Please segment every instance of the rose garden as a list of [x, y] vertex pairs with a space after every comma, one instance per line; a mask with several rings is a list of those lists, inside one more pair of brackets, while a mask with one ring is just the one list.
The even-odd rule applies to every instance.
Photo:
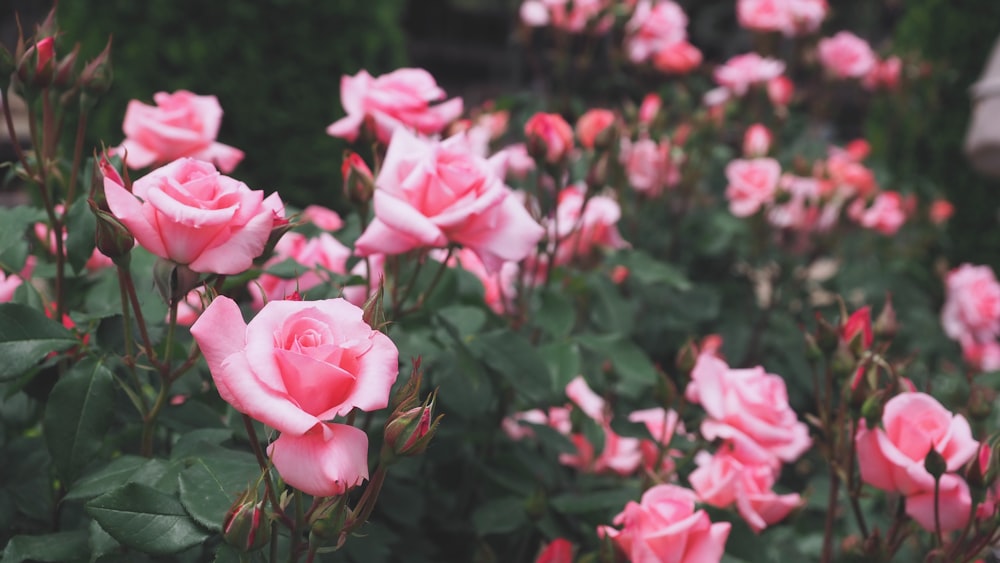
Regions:
[[[1000, 415], [1000, 283], [988, 263], [954, 259], [949, 234], [958, 212], [949, 186], [896, 174], [889, 156], [903, 152], [941, 65], [835, 26], [827, 0], [734, 0], [725, 5], [747, 48], [715, 59], [698, 45], [688, 3], [665, 0], [525, 0], [516, 6], [518, 46], [548, 85], [544, 96], [527, 101], [511, 92], [475, 104], [449, 92], [424, 68], [354, 69], [339, 77], [339, 105], [309, 135], [338, 139], [347, 149], [326, 156], [341, 172], [322, 186], [249, 185], [240, 177], [251, 150], [223, 133], [225, 99], [169, 83], [120, 109], [114, 136], [92, 139], [92, 117], [129, 68], [116, 63], [117, 38], [88, 53], [52, 12], [0, 53], [4, 132], [14, 154], [3, 173], [24, 202], [0, 210], [0, 562], [570, 562], [987, 561], [1000, 546]], [[16, 104], [24, 106], [28, 138], [17, 143]], [[860, 127], [869, 114], [881, 116], [880, 127]]]

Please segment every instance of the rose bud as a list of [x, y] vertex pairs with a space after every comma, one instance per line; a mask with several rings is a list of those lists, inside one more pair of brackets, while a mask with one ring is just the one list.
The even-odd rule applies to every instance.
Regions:
[[17, 74], [22, 83], [31, 85], [37, 88], [44, 88], [51, 84], [54, 72], [54, 37], [48, 36], [40, 39], [26, 51], [18, 63]]
[[267, 544], [270, 539], [270, 523], [263, 509], [263, 503], [256, 500], [256, 492], [246, 491], [232, 506], [224, 519], [222, 531], [224, 540], [230, 545], [242, 552], [250, 552], [258, 549]]
[[658, 114], [662, 105], [662, 99], [657, 93], [649, 93], [644, 98], [639, 108], [638, 119], [640, 123], [648, 125], [654, 121]]
[[551, 164], [558, 164], [564, 161], [568, 156], [573, 147], [573, 132], [571, 127], [560, 115], [552, 113], [537, 113], [529, 119], [525, 125], [526, 146], [529, 154], [537, 160], [543, 160]]
[[52, 86], [61, 90], [68, 88], [74, 81], [74, 73], [81, 44], [77, 43], [72, 51], [55, 64], [54, 74], [52, 82]]
[[113, 78], [113, 74], [110, 59], [111, 38], [110, 37], [103, 51], [85, 66], [79, 77], [79, 82], [84, 92], [93, 96], [99, 96], [105, 94], [110, 88]]
[[117, 264], [123, 266], [127, 264], [129, 254], [135, 243], [134, 237], [128, 229], [110, 213], [100, 210], [94, 199], [87, 199], [92, 212], [97, 217], [95, 240], [98, 250]]
[[950, 219], [954, 212], [954, 205], [944, 199], [937, 199], [930, 204], [929, 217], [932, 223], [936, 225], [941, 225]]
[[770, 101], [776, 106], [782, 108], [786, 107], [791, 100], [794, 93], [794, 85], [790, 79], [783, 75], [770, 79], [767, 84], [767, 91]]
[[770, 149], [772, 141], [772, 134], [765, 125], [759, 123], [755, 123], [746, 130], [743, 142], [743, 148], [744, 156], [751, 158], [761, 157], [766, 156]]
[[895, 311], [892, 303], [891, 294], [888, 294], [884, 305], [880, 313], [874, 322], [873, 327], [874, 334], [881, 339], [892, 339], [895, 335], [898, 329], [898, 323]]
[[362, 306], [364, 322], [374, 329], [380, 331], [389, 324], [386, 320], [386, 317], [383, 304], [384, 300], [384, 280], [380, 278], [377, 288], [366, 301]]
[[422, 406], [411, 409], [397, 415], [386, 424], [385, 433], [384, 451], [391, 452], [390, 458], [415, 456], [423, 453], [436, 432], [437, 427], [443, 415], [439, 415], [436, 419], [432, 420], [433, 407], [436, 400], [436, 392], [433, 392]]
[[615, 134], [616, 116], [612, 111], [605, 109], [590, 109], [577, 120], [576, 127], [576, 133], [581, 145], [585, 148], [603, 150], [610, 146], [614, 139]]
[[349, 200], [356, 204], [364, 204], [371, 200], [374, 190], [374, 184], [373, 175], [370, 169], [363, 159], [357, 153], [346, 150], [342, 166], [343, 184], [345, 192]]
[[840, 337], [842, 341], [847, 344], [850, 349], [856, 356], [860, 356], [862, 352], [870, 348], [873, 342], [873, 332], [870, 306], [865, 306], [851, 314], [840, 327]]

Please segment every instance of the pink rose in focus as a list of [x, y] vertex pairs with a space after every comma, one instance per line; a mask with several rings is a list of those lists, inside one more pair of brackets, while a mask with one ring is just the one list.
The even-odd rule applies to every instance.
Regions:
[[946, 299], [941, 314], [941, 322], [945, 332], [953, 340], [985, 343], [995, 340], [1000, 333], [1000, 286], [992, 270], [987, 266], [977, 266], [965, 263], [947, 273], [945, 284]]
[[962, 528], [968, 521], [971, 503], [968, 486], [962, 478], [955, 474], [979, 450], [979, 442], [973, 439], [969, 424], [964, 417], [951, 413], [930, 395], [917, 392], [904, 392], [890, 399], [885, 405], [882, 417], [882, 428], [868, 428], [863, 420], [856, 436], [857, 457], [862, 480], [879, 489], [889, 492], [897, 492], [906, 497], [906, 512], [926, 530], [935, 530], [934, 501], [935, 479], [924, 467], [926, 455], [932, 447], [944, 458], [947, 472], [940, 477], [940, 521], [943, 532]]
[[398, 371], [398, 350], [389, 338], [363, 322], [361, 309], [341, 299], [314, 301], [271, 301], [248, 323], [244, 323], [238, 304], [223, 296], [217, 297], [190, 329], [204, 355], [221, 397], [236, 409], [281, 432], [269, 448], [272, 461], [286, 483], [316, 497], [338, 495], [368, 478], [368, 435], [354, 426], [327, 422], [356, 408], [365, 411], [385, 408]]
[[325, 207], [318, 205], [308, 205], [302, 212], [302, 217], [304, 220], [312, 223], [321, 229], [326, 231], [333, 232], [337, 231], [343, 227], [343, 221], [337, 212]]
[[637, 191], [651, 197], [661, 194], [665, 188], [675, 186], [680, 180], [680, 170], [671, 158], [669, 141], [665, 139], [659, 143], [651, 139], [645, 137], [633, 142], [624, 138], [621, 143], [620, 158], [631, 186]]
[[686, 30], [688, 19], [682, 8], [672, 0], [653, 3], [649, 0], [639, 0], [631, 17], [626, 26], [625, 48], [628, 57], [634, 63], [646, 62], [656, 53], [672, 45], [686, 40], [687, 36]]
[[575, 258], [584, 258], [597, 249], [611, 249], [626, 248], [628, 244], [619, 233], [617, 224], [621, 216], [621, 210], [618, 202], [608, 196], [595, 195], [585, 199], [585, 189], [579, 186], [570, 186], [559, 193], [556, 212], [557, 218], [550, 223], [550, 241], [557, 241], [555, 256], [555, 264], [562, 265], [569, 263]]
[[675, 485], [661, 484], [648, 489], [642, 496], [639, 504], [631, 500], [612, 522], [621, 530], [608, 526], [599, 526], [598, 536], [610, 538], [622, 554], [630, 561], [637, 563], [709, 563], [721, 561], [731, 526], [728, 522], [712, 523], [704, 510], [695, 510], [696, 496], [692, 491]]
[[869, 44], [864, 40], [847, 31], [841, 31], [832, 37], [821, 39], [818, 44], [818, 54], [820, 62], [832, 75], [838, 78], [862, 78], [870, 72], [877, 64], [877, 59]]
[[431, 107], [432, 102], [443, 100], [447, 96], [427, 71], [416, 68], [403, 68], [375, 78], [363, 69], [353, 77], [344, 75], [341, 80], [341, 100], [347, 115], [326, 128], [327, 135], [343, 138], [352, 142], [357, 138], [366, 119], [371, 119], [376, 139], [382, 143], [388, 143], [396, 129], [408, 129], [426, 135], [439, 133], [451, 122], [459, 117], [463, 110], [463, 101], [457, 97]]
[[848, 215], [862, 226], [888, 236], [894, 235], [905, 222], [906, 218], [906, 213], [903, 207], [903, 199], [898, 192], [885, 191], [878, 194], [872, 202], [871, 206], [866, 208], [863, 200], [857, 198], [848, 209]]
[[275, 245], [274, 254], [268, 261], [264, 268], [278, 264], [287, 260], [292, 260], [302, 266], [302, 270], [295, 279], [283, 278], [272, 274], [264, 273], [256, 280], [248, 283], [248, 290], [253, 299], [255, 309], [260, 309], [267, 301], [284, 299], [296, 292], [303, 293], [316, 287], [330, 282], [327, 272], [346, 274], [346, 262], [352, 252], [326, 231], [311, 239], [298, 232], [288, 232]]
[[718, 84], [737, 96], [743, 96], [753, 84], [765, 83], [782, 75], [785, 69], [785, 63], [776, 59], [762, 57], [756, 53], [749, 53], [732, 57], [722, 66], [715, 69], [714, 76], [715, 80]]
[[151, 172], [133, 183], [131, 193], [111, 178], [105, 177], [104, 188], [110, 210], [130, 231], [141, 246], [161, 258], [186, 266], [196, 272], [232, 275], [246, 271], [264, 250], [273, 226], [284, 215], [283, 206], [276, 192], [265, 199], [262, 191], [252, 190], [238, 180], [222, 175], [209, 163], [188, 158], [182, 158]]
[[700, 432], [707, 440], [721, 439], [731, 443], [734, 449], [733, 453], [741, 462], [753, 464], [768, 462], [774, 466], [780, 465], [778, 461], [790, 462], [795, 460], [812, 445], [807, 426], [798, 419], [788, 402], [786, 384], [780, 376], [766, 373], [762, 367], [743, 369], [731, 369], [722, 359], [702, 353], [698, 358], [685, 393], [688, 400], [702, 405], [708, 416], [701, 424]]
[[754, 159], [737, 159], [730, 162], [727, 166], [725, 172], [729, 184], [726, 189], [726, 196], [729, 200], [730, 212], [737, 217], [746, 217], [752, 215], [765, 206], [773, 202], [781, 175], [780, 164], [773, 158], [756, 158]]
[[374, 201], [375, 218], [354, 245], [356, 254], [363, 256], [379, 253], [394, 255], [418, 248], [439, 248], [458, 243], [475, 251], [488, 271], [495, 272], [507, 261], [520, 261], [532, 251], [545, 233], [505, 184], [499, 173], [503, 167], [503, 158], [485, 159], [470, 152], [461, 134], [440, 142], [419, 139], [404, 129], [394, 135], [376, 182]]
[[159, 92], [154, 95], [155, 106], [147, 105], [137, 100], [130, 101], [126, 109], [123, 127], [126, 138], [121, 145], [112, 149], [111, 154], [122, 156], [130, 168], [141, 168], [152, 165], [157, 166], [185, 157], [212, 162], [224, 173], [230, 173], [244, 157], [244, 153], [238, 149], [216, 142], [223, 113], [217, 97], [197, 95], [189, 91], [181, 90], [173, 93]]
[[776, 479], [775, 468], [766, 464], [761, 465], [745, 464], [729, 453], [724, 445], [720, 450], [713, 455], [701, 450], [695, 457], [697, 468], [688, 477], [694, 491], [703, 502], [718, 508], [726, 508], [735, 504], [741, 516], [755, 533], [759, 533], [768, 526], [780, 521], [803, 502], [799, 494], [776, 494], [772, 489]]
[[543, 159], [552, 165], [563, 161], [568, 157], [574, 146], [573, 130], [560, 114], [539, 112], [533, 115], [526, 123], [524, 128], [527, 150], [533, 157]]

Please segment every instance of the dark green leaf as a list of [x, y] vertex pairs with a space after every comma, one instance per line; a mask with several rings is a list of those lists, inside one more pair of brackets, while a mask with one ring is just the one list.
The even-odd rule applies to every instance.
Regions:
[[621, 263], [628, 268], [630, 277], [645, 285], [660, 284], [665, 284], [682, 291], [686, 291], [691, 288], [691, 282], [680, 270], [673, 266], [657, 260], [646, 253], [638, 250], [623, 252]]
[[437, 311], [438, 317], [449, 324], [457, 334], [457, 338], [464, 338], [479, 331], [485, 323], [487, 317], [482, 308], [463, 305], [452, 305], [441, 309]]
[[619, 335], [580, 335], [579, 340], [582, 345], [610, 361], [616, 374], [620, 377], [619, 391], [630, 397], [635, 398], [656, 384], [657, 378], [656, 368], [644, 352], [633, 342]]
[[639, 496], [639, 492], [635, 487], [593, 492], [576, 492], [568, 493], [552, 498], [549, 503], [556, 510], [565, 514], [577, 514], [602, 511], [612, 513], [620, 512], [629, 500], [636, 500]]
[[516, 392], [531, 402], [542, 401], [552, 393], [554, 386], [546, 364], [526, 338], [508, 330], [500, 330], [476, 336], [469, 344], [473, 354], [480, 358], [488, 367], [507, 380]]
[[566, 336], [572, 329], [576, 320], [576, 313], [571, 299], [561, 292], [549, 289], [541, 293], [541, 307], [532, 320], [536, 325], [549, 334], [556, 337]]
[[102, 362], [90, 358], [73, 367], [53, 388], [46, 407], [43, 426], [46, 442], [60, 476], [68, 483], [75, 481], [82, 469], [93, 460], [94, 455], [99, 451], [114, 414], [114, 386], [112, 374]]
[[10, 272], [19, 272], [25, 264], [25, 260], [28, 254], [28, 244], [24, 235], [27, 228], [32, 224], [45, 219], [45, 214], [41, 209], [25, 206], [20, 206], [12, 208], [0, 208], [0, 267]]
[[519, 498], [502, 498], [486, 502], [478, 507], [472, 514], [472, 522], [477, 534], [482, 535], [511, 532], [527, 522], [527, 516], [524, 505], [524, 500]]
[[33, 536], [16, 536], [10, 540], [5, 549], [0, 563], [21, 563], [25, 561], [54, 562], [64, 562], [87, 561], [87, 554], [89, 553], [87, 532], [80, 530], [79, 531], [63, 532]]
[[140, 467], [152, 461], [138, 456], [125, 455], [115, 459], [105, 466], [94, 472], [81, 477], [77, 482], [73, 484], [65, 498], [71, 500], [91, 498], [105, 493], [131, 480]]
[[86, 510], [110, 535], [123, 544], [141, 551], [159, 555], [176, 553], [199, 544], [208, 537], [207, 533], [191, 520], [180, 501], [174, 497], [147, 486], [136, 483], [129, 483], [86, 503]]
[[195, 459], [192, 465], [182, 470], [179, 476], [179, 499], [190, 516], [200, 524], [213, 531], [221, 531], [221, 526], [225, 515], [242, 492], [253, 486], [260, 473], [260, 469], [252, 455], [230, 451], [227, 457], [210, 457]]
[[6, 380], [18, 377], [50, 353], [65, 350], [78, 343], [74, 335], [60, 324], [48, 318], [41, 311], [24, 305], [13, 303], [0, 304], [0, 358], [4, 358], [0, 365], [0, 380]]
[[579, 346], [575, 343], [567, 342], [556, 342], [539, 347], [538, 352], [548, 367], [554, 383], [555, 389], [563, 389], [575, 377], [580, 374], [581, 363]]
[[95, 521], [91, 520], [89, 528], [89, 538], [88, 542], [90, 549], [90, 562], [93, 563], [100, 558], [111, 554], [121, 549], [120, 544], [112, 537]]
[[96, 219], [89, 207], [86, 198], [79, 198], [72, 206], [67, 215], [64, 228], [66, 235], [65, 249], [68, 260], [74, 271], [79, 272], [83, 270], [86, 263], [91, 256], [95, 248]]

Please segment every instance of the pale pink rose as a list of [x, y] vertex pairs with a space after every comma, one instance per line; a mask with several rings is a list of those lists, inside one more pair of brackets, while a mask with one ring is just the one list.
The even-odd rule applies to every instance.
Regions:
[[416, 68], [403, 68], [375, 78], [363, 69], [353, 77], [344, 75], [341, 80], [341, 100], [347, 115], [326, 128], [327, 135], [343, 138], [353, 142], [358, 136], [367, 119], [371, 120], [376, 139], [382, 143], [388, 143], [396, 129], [408, 129], [426, 135], [439, 133], [451, 122], [458, 118], [463, 110], [463, 101], [457, 97], [431, 107], [432, 102], [443, 100], [447, 96], [427, 71]]
[[1000, 333], [1000, 285], [989, 266], [977, 266], [966, 263], [950, 271], [945, 280], [946, 299], [941, 314], [941, 322], [945, 332], [949, 337], [960, 342], [966, 340], [983, 343], [995, 340]]
[[611, 110], [603, 109], [591, 109], [584, 113], [576, 122], [576, 135], [582, 147], [589, 149], [594, 149], [603, 133], [606, 138], [616, 125], [617, 119], [616, 115]]
[[591, 389], [582, 376], [577, 376], [566, 385], [565, 392], [568, 398], [591, 419], [599, 423], [604, 423], [610, 420], [605, 400]]
[[209, 163], [186, 158], [182, 158], [151, 172], [133, 183], [131, 193], [111, 178], [104, 178], [104, 188], [110, 210], [130, 231], [140, 245], [155, 255], [188, 267], [196, 272], [232, 275], [246, 271], [264, 250], [273, 226], [284, 216], [283, 206], [276, 192], [265, 199], [262, 191], [252, 190], [238, 180], [222, 175]]
[[245, 323], [237, 303], [221, 295], [214, 300], [190, 329], [202, 352], [222, 398], [236, 409], [281, 432], [269, 448], [272, 461], [286, 483], [314, 497], [338, 495], [368, 478], [368, 436], [361, 430], [349, 425], [326, 422], [355, 410], [371, 411], [387, 407], [390, 389], [398, 374], [398, 352], [391, 340], [362, 321], [363, 310], [341, 299], [314, 301], [270, 301], [249, 323]]
[[786, 197], [786, 201], [772, 206], [767, 213], [769, 223], [778, 228], [792, 229], [803, 232], [818, 231], [824, 231], [832, 227], [840, 213], [837, 207], [837, 213], [827, 216], [821, 212], [821, 191], [819, 185], [819, 181], [811, 177], [802, 177], [784, 173], [779, 181], [779, 187]]
[[787, 0], [792, 29], [784, 31], [786, 35], [797, 35], [814, 32], [819, 29], [820, 25], [826, 17], [829, 11], [827, 0]]
[[624, 510], [613, 519], [613, 524], [621, 529], [605, 526], [598, 526], [598, 536], [610, 538], [622, 554], [630, 561], [637, 563], [710, 563], [720, 561], [725, 551], [725, 546], [731, 527], [729, 522], [713, 523], [703, 510], [696, 510], [697, 497], [693, 491], [674, 485], [662, 484], [648, 489], [642, 496], [639, 503], [631, 501], [625, 506]]
[[633, 474], [643, 462], [643, 453], [640, 447], [640, 440], [636, 438], [623, 437], [614, 432], [608, 423], [599, 424], [603, 432], [604, 442], [600, 455], [596, 455], [594, 447], [583, 434], [572, 434], [568, 436], [576, 447], [576, 453], [563, 453], [559, 455], [560, 463], [583, 472], [599, 474], [615, 473], [624, 477]]
[[323, 230], [333, 232], [340, 230], [344, 224], [343, 220], [336, 211], [319, 205], [308, 205], [302, 212], [302, 216], [303, 220], [310, 222]]
[[586, 200], [585, 194], [586, 189], [581, 186], [570, 186], [559, 193], [556, 211], [556, 218], [549, 223], [549, 232], [550, 242], [556, 242], [555, 257], [555, 264], [560, 265], [568, 264], [575, 258], [584, 258], [597, 249], [613, 249], [626, 248], [628, 244], [619, 233], [617, 224], [621, 217], [621, 209], [616, 200], [604, 195], [595, 195]]
[[751, 30], [769, 32], [781, 32], [787, 36], [795, 36], [803, 33], [815, 31], [826, 16], [828, 8], [825, 0], [737, 0], [737, 14], [741, 26]]
[[665, 188], [675, 186], [680, 180], [680, 170], [671, 157], [669, 141], [665, 139], [658, 143], [646, 136], [634, 142], [627, 139], [622, 139], [620, 151], [620, 160], [623, 165], [630, 184], [635, 190], [651, 197], [655, 197], [663, 192]]
[[675, 434], [684, 434], [684, 428], [678, 414], [672, 410], [666, 410], [661, 407], [652, 408], [634, 411], [628, 417], [629, 421], [637, 423], [644, 423], [654, 440], [641, 440], [640, 444], [643, 460], [643, 466], [651, 471], [660, 471], [668, 474], [674, 472], [675, 466], [673, 458], [683, 456], [682, 452], [673, 449], [661, 451], [672, 443]]
[[832, 37], [821, 39], [818, 44], [818, 54], [820, 62], [832, 75], [838, 78], [862, 78], [872, 70], [877, 63], [876, 57], [870, 46], [866, 41], [847, 31], [841, 31]]
[[188, 292], [182, 300], [178, 302], [176, 322], [182, 326], [190, 326], [196, 321], [203, 311], [207, 300], [205, 286], [201, 286]]
[[542, 26], [549, 25], [573, 33], [591, 32], [603, 33], [609, 30], [615, 19], [611, 13], [601, 16], [602, 11], [610, 7], [608, 0], [526, 0], [522, 6], [520, 12], [522, 20], [526, 25], [535, 26]]
[[748, 127], [744, 134], [743, 145], [743, 152], [745, 157], [752, 158], [765, 156], [770, 150], [773, 138], [772, 134], [766, 126], [760, 123], [756, 123]]
[[680, 41], [669, 45], [659, 50], [653, 55], [652, 64], [658, 70], [667, 74], [685, 74], [697, 68], [702, 63], [702, 55], [701, 51], [687, 41]]
[[110, 153], [122, 156], [130, 168], [141, 168], [152, 165], [157, 166], [185, 157], [212, 162], [224, 173], [231, 172], [244, 157], [244, 153], [238, 149], [216, 142], [223, 113], [216, 96], [201, 96], [185, 90], [181, 90], [173, 93], [159, 92], [154, 95], [155, 106], [147, 105], [137, 100], [130, 101], [126, 109], [123, 128], [126, 138], [121, 145], [112, 149]]
[[857, 199], [851, 204], [848, 210], [848, 215], [862, 226], [888, 236], [896, 233], [906, 220], [906, 213], [903, 207], [903, 200], [898, 192], [886, 191], [878, 194], [873, 201], [870, 207], [866, 207], [863, 200]]
[[519, 12], [521, 22], [530, 27], [540, 27], [547, 26], [551, 20], [548, 7], [544, 1], [540, 0], [526, 0], [520, 5]]
[[776, 59], [762, 57], [758, 54], [753, 52], [733, 57], [722, 66], [715, 69], [714, 76], [716, 82], [737, 96], [743, 96], [751, 86], [761, 83], [765, 83], [783, 74], [785, 67], [785, 63]]
[[503, 167], [503, 158], [485, 159], [470, 153], [462, 134], [440, 142], [420, 139], [400, 128], [394, 135], [375, 183], [374, 204], [375, 218], [355, 244], [356, 255], [366, 256], [378, 253], [393, 255], [419, 248], [438, 248], [460, 243], [476, 252], [489, 272], [498, 271], [505, 261], [519, 261], [532, 252], [545, 230], [533, 220], [523, 205], [515, 198], [498, 173]]
[[[383, 254], [373, 254], [364, 259], [360, 260], [354, 265], [350, 271], [350, 275], [369, 279], [368, 288], [361, 284], [351, 285], [345, 286], [342, 290], [343, 297], [351, 303], [360, 307], [376, 292], [384, 275], [384, 268], [386, 256]], [[368, 268], [370, 264], [372, 274], [368, 275]]]
[[265, 265], [265, 269], [290, 259], [303, 267], [294, 279], [284, 278], [272, 274], [264, 273], [256, 280], [248, 283], [248, 289], [253, 299], [254, 309], [260, 309], [268, 301], [285, 299], [296, 292], [302, 293], [321, 285], [330, 283], [329, 273], [346, 274], [346, 263], [351, 254], [350, 250], [326, 231], [311, 239], [298, 232], [288, 232], [275, 245], [274, 254]]
[[501, 430], [512, 440], [516, 441], [535, 436], [534, 431], [526, 424], [522, 424], [522, 422], [536, 425], [547, 425], [548, 421], [548, 417], [546, 413], [539, 409], [531, 409], [531, 410], [515, 413], [504, 418], [501, 423]]
[[649, 0], [639, 0], [631, 18], [626, 25], [625, 49], [628, 57], [634, 63], [646, 62], [656, 53], [672, 45], [686, 40], [688, 19], [682, 8], [671, 0], [660, 1], [654, 4]]
[[869, 428], [863, 419], [856, 437], [857, 457], [862, 481], [882, 490], [899, 493], [906, 498], [906, 512], [927, 530], [934, 530], [934, 478], [925, 468], [925, 458], [932, 447], [944, 458], [947, 472], [940, 477], [940, 517], [942, 531], [948, 531], [962, 528], [968, 520], [971, 504], [968, 486], [962, 478], [955, 474], [979, 450], [979, 443], [973, 438], [969, 424], [963, 416], [951, 413], [929, 394], [915, 392], [906, 392], [895, 396], [886, 403], [883, 411], [881, 428]]
[[772, 490], [777, 476], [773, 467], [766, 464], [761, 465], [745, 464], [728, 452], [724, 446], [713, 455], [703, 451], [694, 456], [697, 467], [688, 477], [694, 491], [703, 502], [718, 508], [727, 508], [735, 504], [740, 515], [755, 533], [759, 533], [765, 528], [782, 520], [794, 509], [803, 503], [799, 494], [777, 494]]
[[36, 263], [36, 258], [29, 255], [21, 271], [16, 274], [12, 273], [6, 273], [0, 270], [0, 303], [5, 303], [11, 301], [17, 288], [30, 278]]
[[543, 159], [551, 164], [560, 163], [568, 157], [574, 146], [574, 136], [572, 128], [559, 114], [538, 112], [531, 116], [525, 124], [524, 130], [528, 152], [534, 157]]
[[728, 200], [731, 213], [738, 217], [747, 217], [773, 202], [781, 175], [780, 164], [773, 158], [756, 158], [754, 159], [737, 159], [730, 162], [725, 169], [725, 174], [729, 183], [726, 189], [726, 196]]
[[743, 462], [753, 464], [768, 460], [774, 466], [780, 465], [779, 461], [792, 462], [811, 446], [808, 427], [798, 419], [788, 402], [786, 384], [780, 376], [766, 373], [762, 367], [743, 369], [731, 369], [722, 359], [703, 353], [698, 358], [685, 393], [688, 400], [702, 405], [708, 416], [701, 424], [700, 432], [707, 440], [721, 439], [731, 443], [734, 455]]
[[476, 253], [469, 249], [463, 248], [453, 254], [452, 262], [459, 267], [473, 274], [484, 285], [484, 302], [496, 313], [503, 314], [516, 295], [516, 283], [519, 272], [517, 264], [512, 262], [505, 262], [498, 272], [488, 272]]
[[982, 342], [978, 342], [970, 338], [962, 338], [961, 345], [964, 359], [969, 365], [978, 370], [985, 372], [1000, 370], [1000, 342], [993, 340]]
[[524, 143], [517, 143], [506, 147], [497, 152], [507, 161], [506, 172], [508, 177], [513, 177], [517, 179], [524, 179], [531, 171], [535, 170], [536, 166], [535, 160], [528, 154], [527, 149]]

